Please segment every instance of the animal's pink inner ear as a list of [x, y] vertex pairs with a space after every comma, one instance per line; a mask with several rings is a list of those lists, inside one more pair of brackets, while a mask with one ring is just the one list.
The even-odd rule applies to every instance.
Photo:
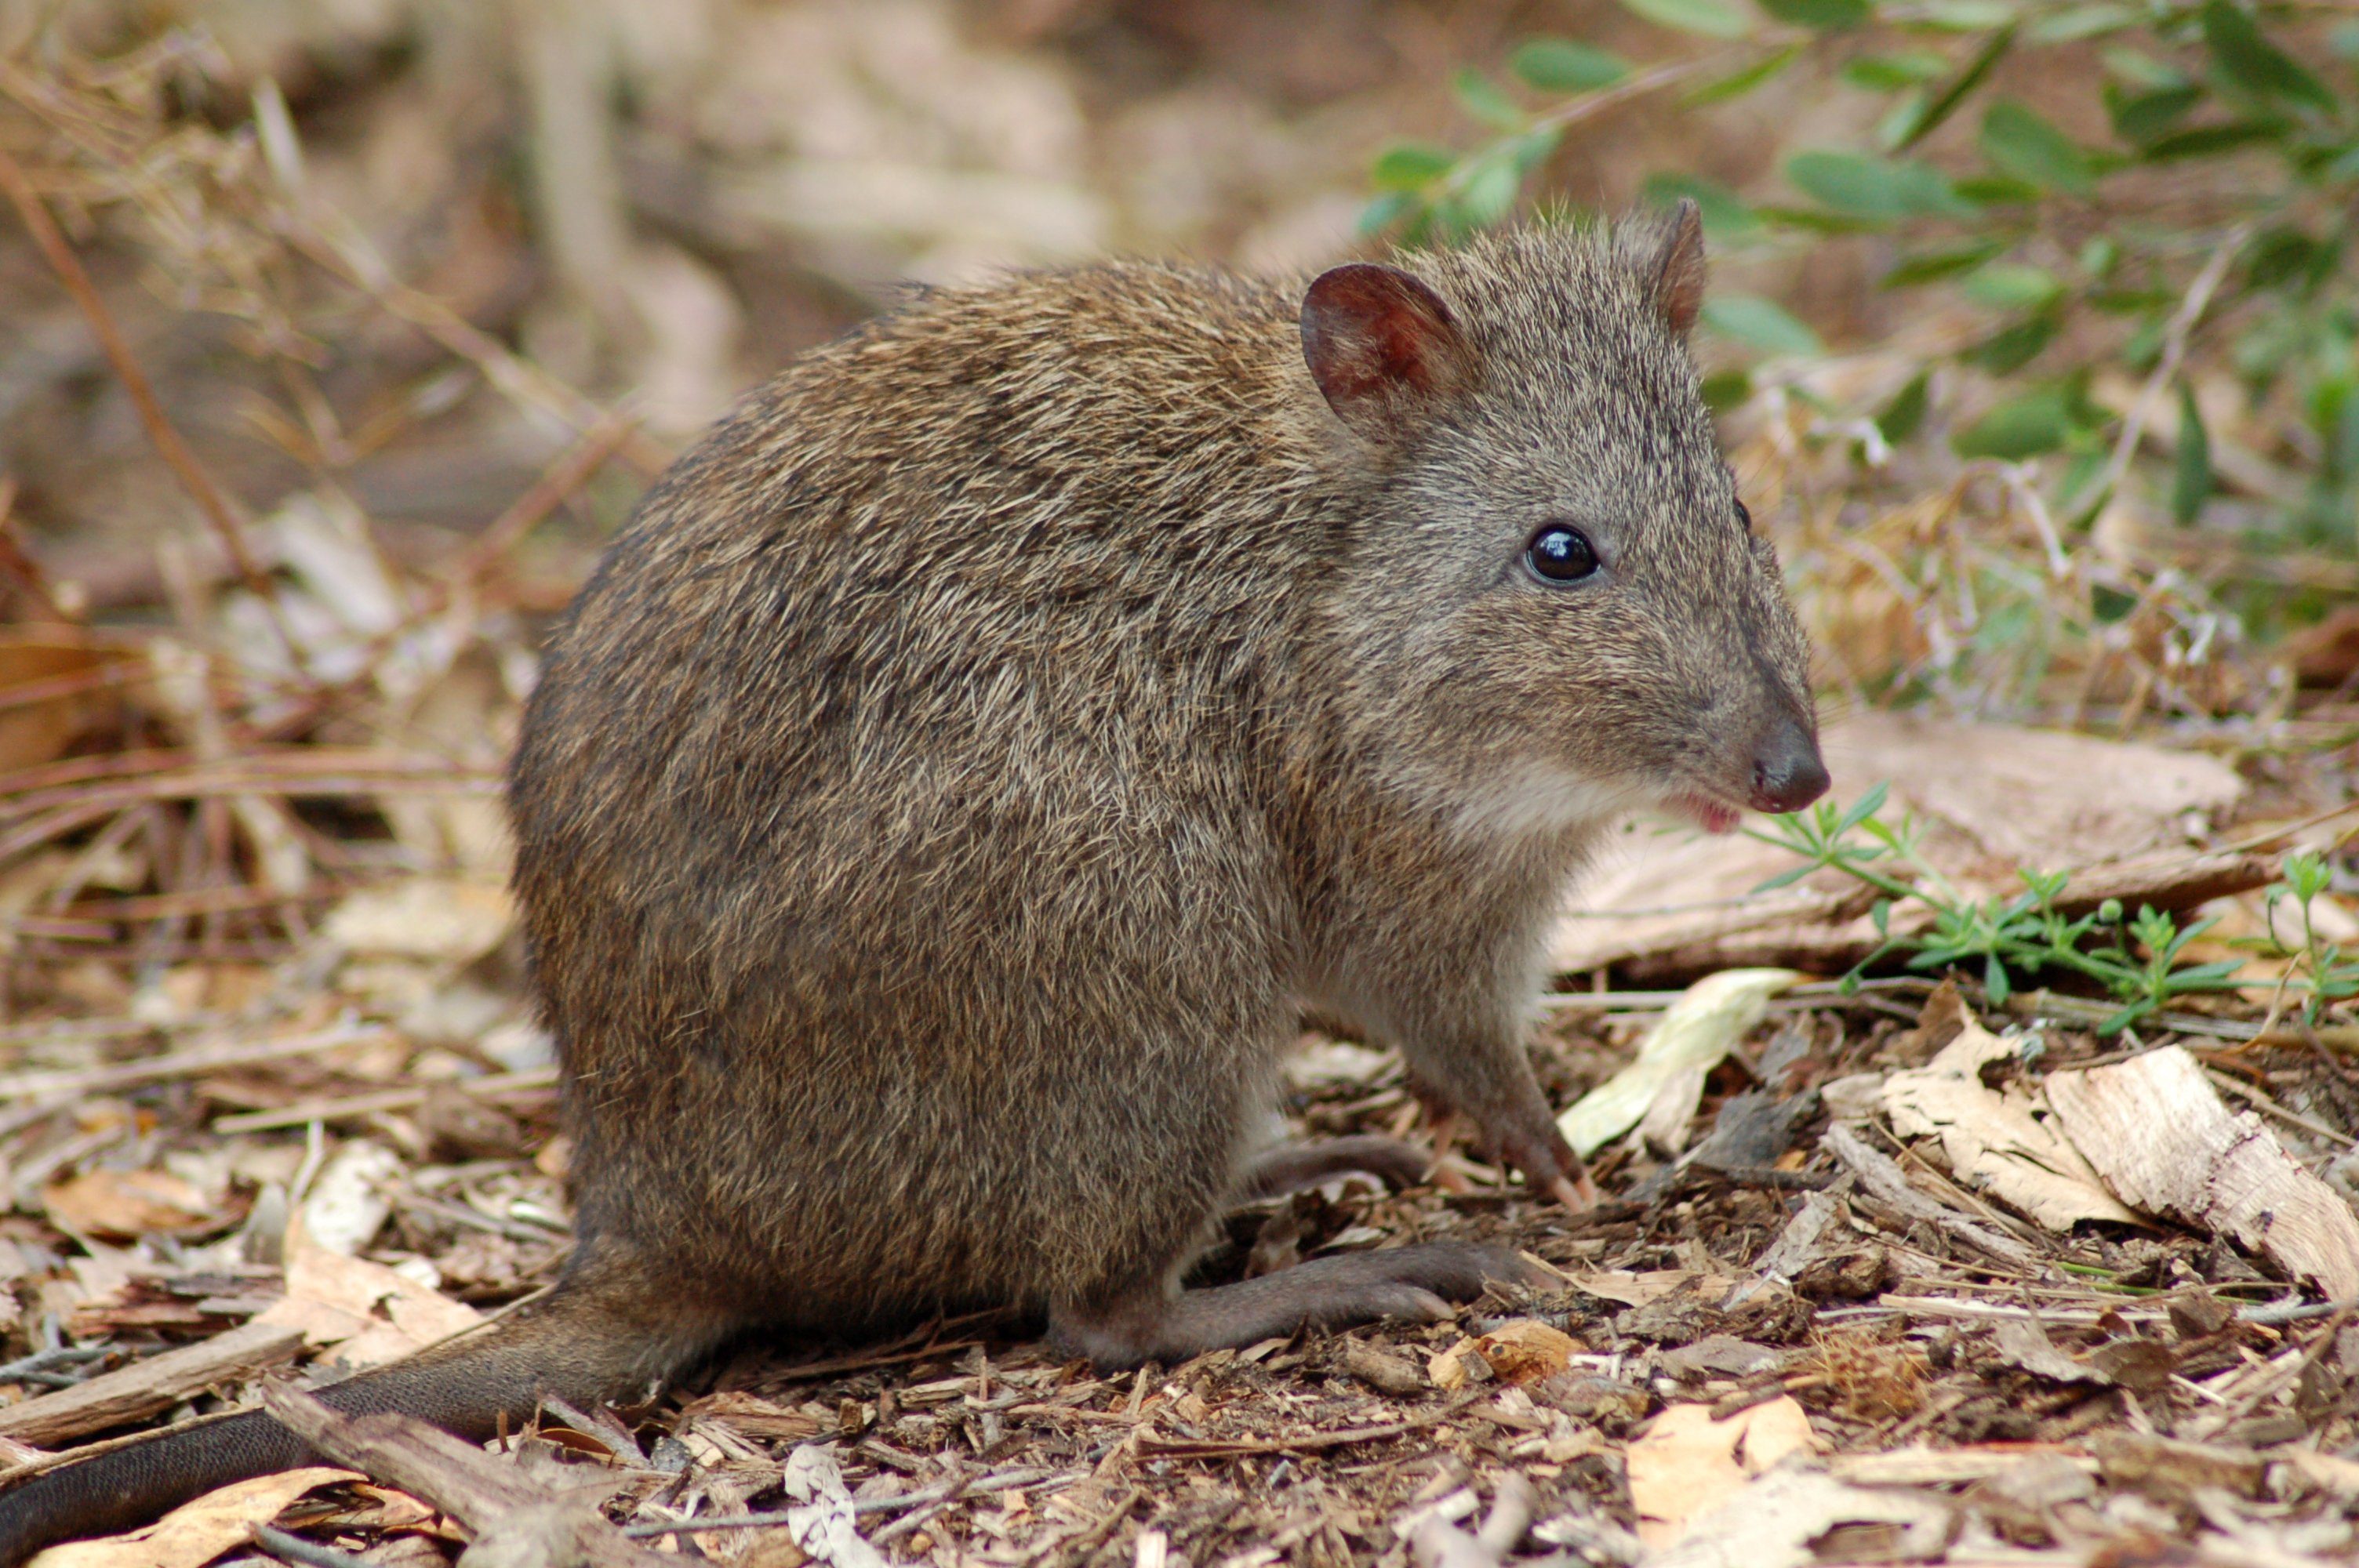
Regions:
[[1403, 270], [1372, 264], [1349, 264], [1324, 272], [1310, 286], [1300, 311], [1300, 328], [1306, 362], [1327, 403], [1347, 422], [1377, 438], [1416, 400], [1444, 393], [1454, 384], [1463, 365], [1464, 345], [1446, 303], [1429, 287]]
[[1682, 198], [1676, 207], [1654, 262], [1650, 287], [1651, 298], [1659, 315], [1673, 332], [1684, 337], [1696, 322], [1703, 300], [1706, 276], [1702, 231], [1698, 205], [1692, 199]]

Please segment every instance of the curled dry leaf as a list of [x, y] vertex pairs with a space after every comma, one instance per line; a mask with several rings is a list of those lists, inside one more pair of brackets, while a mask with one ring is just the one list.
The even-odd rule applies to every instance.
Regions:
[[1436, 1387], [1451, 1391], [1471, 1383], [1495, 1379], [1512, 1386], [1537, 1381], [1562, 1371], [1582, 1346], [1561, 1331], [1533, 1320], [1517, 1320], [1484, 1335], [1458, 1342], [1432, 1357], [1428, 1372]]
[[2043, 1097], [2014, 1082], [1996, 1091], [1985, 1086], [1984, 1072], [2018, 1054], [2017, 1044], [1989, 1032], [1961, 1009], [1962, 1029], [1923, 1067], [1892, 1074], [1881, 1088], [1881, 1105], [1899, 1135], [1939, 1139], [1951, 1172], [1969, 1185], [1982, 1187], [2051, 1231], [2062, 1232], [2083, 1219], [2137, 1224], [2141, 1217], [2107, 1192], [2084, 1157], [2058, 1130]]
[[1590, 1092], [1560, 1116], [1558, 1126], [1584, 1159], [1639, 1122], [1667, 1090], [1676, 1087], [1682, 1096], [1680, 1123], [1691, 1115], [1702, 1085], [1701, 1073], [1718, 1062], [1763, 1017], [1769, 998], [1805, 978], [1794, 970], [1763, 968], [1724, 970], [1698, 981], [1670, 1006], [1629, 1065]]

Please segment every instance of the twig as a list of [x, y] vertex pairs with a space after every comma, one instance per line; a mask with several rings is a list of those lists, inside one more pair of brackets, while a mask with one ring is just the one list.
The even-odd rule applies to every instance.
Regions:
[[252, 1065], [341, 1047], [375, 1043], [393, 1036], [391, 1031], [380, 1025], [346, 1026], [250, 1045], [183, 1051], [136, 1061], [85, 1069], [33, 1071], [0, 1076], [0, 1102], [60, 1095], [103, 1092], [223, 1069]]
[[[593, 401], [518, 356], [440, 300], [399, 282], [363, 243], [306, 223], [291, 226], [282, 236], [297, 251], [327, 272], [364, 293], [390, 313], [420, 330], [450, 351], [473, 363], [490, 384], [515, 401], [544, 409], [583, 432], [592, 429], [607, 416]], [[619, 447], [619, 455], [647, 478], [668, 467], [672, 452], [634, 427]]]
[[1917, 1192], [1897, 1164], [1871, 1147], [1839, 1121], [1828, 1129], [1821, 1146], [1855, 1174], [1865, 1190], [1905, 1216], [1932, 1225], [1995, 1259], [2018, 1268], [2038, 1269], [2040, 1260], [2035, 1251], [2010, 1237], [1995, 1232]]
[[[426, 1102], [427, 1089], [419, 1087], [384, 1090], [355, 1095], [309, 1099], [275, 1109], [230, 1115], [214, 1119], [210, 1125], [213, 1133], [228, 1135], [302, 1126], [312, 1121], [332, 1122], [414, 1108]], [[558, 1081], [557, 1068], [547, 1066], [452, 1081], [450, 1087], [477, 1100], [495, 1100], [534, 1094], [554, 1088]]]
[[19, 164], [5, 150], [0, 148], [0, 183], [44, 256], [87, 319], [106, 358], [126, 392], [149, 438], [207, 520], [246, 586], [263, 603], [291, 659], [297, 648], [271, 581], [253, 553], [237, 514], [170, 423], [147, 380], [75, 253]]
[[2228, 266], [2249, 232], [2249, 225], [2238, 224], [2224, 236], [2194, 279], [2166, 327], [2159, 358], [2139, 391], [2114, 448], [2095, 495], [2110, 498], [2119, 486], [2162, 394], [2181, 366], [2192, 330], [2225, 276]]
[[[854, 1499], [853, 1507], [856, 1514], [903, 1513], [934, 1504], [946, 1504], [973, 1492], [990, 1493], [1036, 1486], [1060, 1476], [1058, 1471], [1035, 1467], [1020, 1467], [978, 1476], [956, 1477], [919, 1490], [890, 1497]], [[790, 1509], [636, 1523], [625, 1527], [625, 1533], [636, 1539], [697, 1531], [782, 1527], [788, 1523]], [[871, 1542], [885, 1539], [881, 1531]]]
[[626, 447], [637, 433], [636, 424], [625, 415], [604, 413], [581, 438], [460, 551], [446, 569], [451, 580], [462, 582], [473, 579], [586, 482], [611, 459]]
[[255, 1545], [282, 1561], [307, 1568], [367, 1568], [367, 1559], [334, 1548], [310, 1541], [262, 1523], [252, 1525], [252, 1538]]

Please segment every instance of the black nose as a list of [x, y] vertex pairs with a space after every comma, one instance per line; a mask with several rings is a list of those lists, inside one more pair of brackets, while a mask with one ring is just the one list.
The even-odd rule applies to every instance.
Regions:
[[1788, 718], [1777, 720], [1757, 744], [1752, 775], [1751, 806], [1763, 812], [1780, 813], [1799, 810], [1825, 793], [1832, 782], [1812, 732], [1800, 723]]

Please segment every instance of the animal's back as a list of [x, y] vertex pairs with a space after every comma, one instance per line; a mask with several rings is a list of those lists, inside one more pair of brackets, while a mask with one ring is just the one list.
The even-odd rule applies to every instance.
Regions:
[[[736, 1297], [795, 1281], [777, 1314], [829, 1318], [1038, 1292], [1166, 1244], [1124, 1227], [1105, 1191], [1136, 1186], [1140, 1148], [1169, 1150], [1171, 1171], [1223, 1171], [1236, 1121], [1263, 1066], [1291, 933], [1271, 822], [1271, 726], [1293, 702], [1285, 677], [1327, 520], [1277, 373], [1294, 351], [1286, 297], [1217, 276], [1144, 265], [1021, 278], [980, 293], [940, 292], [812, 356], [756, 397], [653, 495], [557, 637], [515, 766], [519, 887], [538, 973], [572, 1080], [583, 1237], [743, 1264]], [[1226, 1104], [1172, 1104], [1156, 1054], [1106, 1048], [1161, 1007], [1175, 1017], [1172, 1049], [1200, 1050], [1208, 1019], [1236, 1041]], [[1163, 1196], [1180, 1213], [1211, 1203], [1194, 1183]]]

